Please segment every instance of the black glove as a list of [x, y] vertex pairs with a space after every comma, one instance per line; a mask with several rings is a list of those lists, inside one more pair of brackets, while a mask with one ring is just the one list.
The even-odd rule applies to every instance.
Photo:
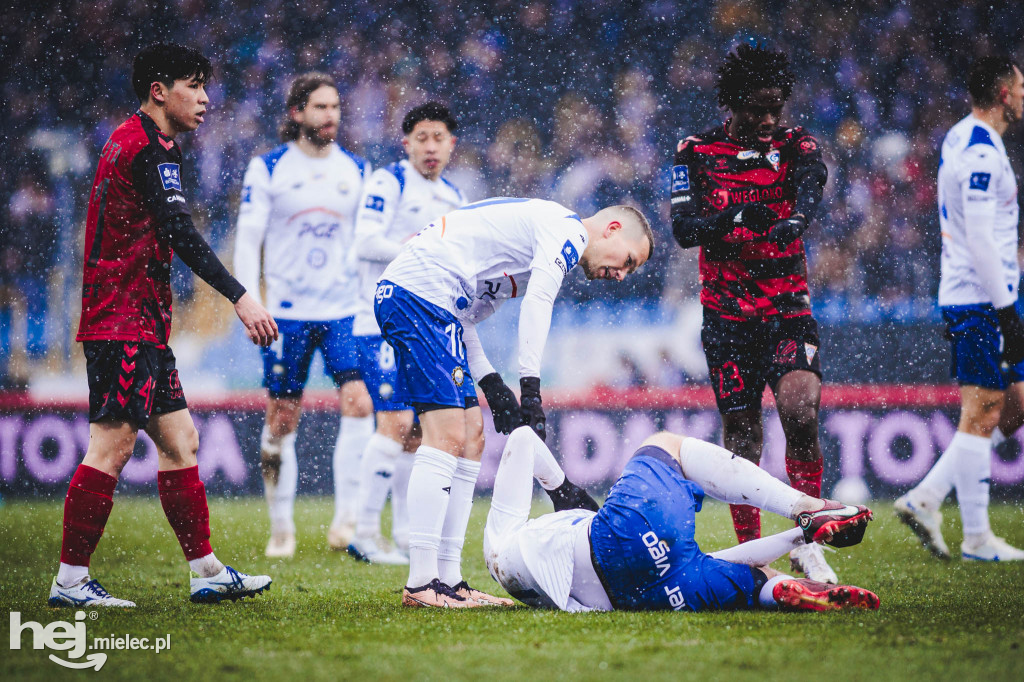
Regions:
[[729, 231], [736, 227], [743, 227], [758, 235], [764, 235], [778, 219], [776, 212], [763, 203], [757, 202], [740, 207], [732, 212]]
[[546, 418], [543, 411], [539, 385], [540, 381], [538, 377], [525, 377], [520, 379], [521, 393], [520, 397], [521, 413], [521, 424], [530, 426], [542, 440], [546, 440]]
[[765, 239], [770, 242], [774, 242], [781, 251], [787, 248], [801, 236], [808, 226], [807, 220], [802, 216], [798, 216], [776, 221], [770, 228]]
[[479, 380], [478, 384], [483, 392], [491, 412], [494, 425], [496, 431], [503, 434], [509, 434], [520, 424], [521, 418], [520, 408], [514, 394], [497, 372], [492, 372]]
[[1002, 357], [1005, 362], [1013, 366], [1024, 360], [1024, 322], [1017, 313], [1014, 306], [1010, 305], [996, 310], [1003, 339]]

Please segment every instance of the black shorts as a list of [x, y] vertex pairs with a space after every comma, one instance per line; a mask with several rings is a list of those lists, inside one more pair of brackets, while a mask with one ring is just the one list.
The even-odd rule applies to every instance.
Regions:
[[760, 408], [763, 391], [766, 384], [774, 390], [782, 375], [795, 370], [809, 370], [821, 377], [819, 350], [820, 345], [817, 324], [811, 315], [788, 318], [776, 317], [745, 321], [725, 319], [715, 311], [705, 308], [702, 332], [702, 342], [719, 411], [724, 414]]
[[175, 365], [175, 357], [169, 347], [160, 348], [148, 343], [117, 341], [85, 341], [83, 345], [86, 358], [89, 389], [89, 422], [108, 420], [129, 422], [143, 430], [148, 422], [151, 414], [163, 414], [185, 409], [187, 405]]

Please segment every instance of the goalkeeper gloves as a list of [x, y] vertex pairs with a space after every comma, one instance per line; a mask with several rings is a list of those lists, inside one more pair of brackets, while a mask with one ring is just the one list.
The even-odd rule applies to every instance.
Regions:
[[539, 385], [540, 381], [538, 377], [524, 377], [520, 379], [521, 393], [520, 399], [521, 413], [521, 424], [530, 426], [533, 430], [542, 440], [546, 440], [546, 418], [543, 411]]
[[509, 434], [521, 423], [521, 414], [519, 405], [514, 394], [497, 372], [492, 372], [479, 380], [478, 384], [483, 392], [491, 412], [494, 425], [496, 431], [503, 434]]
[[1024, 360], [1024, 325], [1013, 304], [996, 310], [1003, 339], [1003, 345], [1002, 356], [1004, 361], [1013, 366]]

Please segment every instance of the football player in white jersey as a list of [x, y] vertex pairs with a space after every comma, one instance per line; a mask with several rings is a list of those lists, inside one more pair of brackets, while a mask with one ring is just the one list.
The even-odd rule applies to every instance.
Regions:
[[[419, 416], [423, 434], [410, 477], [408, 490], [410, 571], [403, 597], [403, 605], [458, 608], [511, 603], [470, 588], [464, 579], [453, 585], [440, 580], [439, 555], [449, 560], [460, 555], [480, 464], [466, 455], [482, 451], [482, 419], [473, 377], [481, 377], [480, 384], [492, 413], [496, 430], [504, 434], [525, 423], [544, 438], [546, 424], [540, 392], [540, 360], [550, 326], [553, 303], [565, 275], [579, 263], [589, 279], [621, 280], [648, 261], [654, 246], [653, 233], [644, 215], [630, 206], [612, 206], [582, 220], [576, 213], [554, 202], [535, 199], [493, 198], [471, 204], [436, 219], [410, 239], [381, 276], [375, 294], [375, 315], [385, 341], [394, 349], [398, 372], [394, 399], [411, 405]], [[519, 403], [483, 354], [475, 326], [505, 300], [523, 297], [518, 328], [521, 399]]]
[[[495, 479], [493, 497], [484, 532], [484, 559], [492, 576], [513, 596], [532, 606], [573, 611], [608, 610], [730, 610], [762, 607], [821, 611], [848, 608], [878, 609], [878, 597], [866, 589], [792, 578], [767, 566], [796, 547], [823, 542], [842, 548], [859, 543], [872, 513], [866, 508], [811, 497], [779, 481], [753, 463], [710, 443], [663, 431], [646, 439], [632, 457], [601, 507], [561, 499], [553, 493], [569, 483], [550, 450], [529, 428], [519, 427], [508, 438]], [[706, 555], [694, 541], [696, 519], [705, 495], [724, 501], [747, 503], [797, 521], [797, 528]], [[556, 512], [530, 520], [534, 477], [552, 497]]]
[[[392, 348], [383, 340], [374, 316], [372, 303], [377, 280], [405, 242], [430, 221], [467, 203], [459, 189], [442, 176], [454, 149], [457, 123], [447, 107], [437, 102], [428, 102], [409, 111], [402, 122], [403, 145], [408, 158], [375, 171], [367, 182], [356, 219], [355, 241], [365, 308], [356, 315], [354, 330], [360, 345], [362, 374], [373, 401], [377, 428], [362, 456], [356, 534], [348, 549], [351, 555], [371, 563], [407, 563], [408, 531], [406, 493], [418, 436], [412, 434], [414, 414], [409, 405], [392, 401], [397, 372]], [[380, 515], [390, 490], [392, 497], [392, 535], [400, 552], [393, 551], [380, 535]], [[461, 552], [448, 559], [442, 540], [441, 577], [459, 583]], [[467, 452], [468, 459], [479, 460], [481, 453]]]
[[340, 120], [340, 97], [332, 77], [312, 71], [295, 78], [288, 92], [285, 118], [280, 134], [284, 144], [251, 160], [245, 175], [234, 258], [236, 276], [254, 296], [259, 290], [262, 256], [267, 306], [281, 329], [279, 340], [264, 350], [264, 385], [270, 394], [261, 439], [261, 465], [271, 522], [271, 536], [265, 552], [270, 557], [291, 557], [296, 549], [293, 509], [298, 477], [295, 446], [302, 397], [314, 351], [321, 350], [326, 371], [340, 390], [341, 423], [333, 458], [336, 511], [327, 535], [330, 547], [344, 551], [354, 532], [358, 482], [358, 459], [373, 430], [372, 405], [359, 373], [358, 350], [353, 333], [354, 316], [360, 307], [357, 274], [351, 261], [355, 213], [371, 168], [365, 160], [343, 149], [336, 141]]
[[944, 453], [918, 485], [895, 502], [895, 514], [915, 532], [926, 548], [939, 558], [949, 558], [949, 550], [942, 536], [940, 506], [951, 489], [955, 487], [963, 525], [962, 559], [980, 561], [1024, 561], [1024, 553], [993, 534], [989, 524], [988, 511], [992, 445], [1018, 429], [1024, 417], [1024, 327], [1016, 308], [1020, 272], [1017, 259], [1018, 223], [1017, 185], [1002, 139], [1010, 124], [1020, 121], [1024, 112], [1024, 76], [1008, 57], [985, 57], [976, 61], [968, 80], [972, 112], [950, 129], [943, 142], [938, 175], [938, 197], [942, 243], [941, 272], [938, 299], [952, 345], [952, 375], [960, 385], [961, 413], [957, 431]]

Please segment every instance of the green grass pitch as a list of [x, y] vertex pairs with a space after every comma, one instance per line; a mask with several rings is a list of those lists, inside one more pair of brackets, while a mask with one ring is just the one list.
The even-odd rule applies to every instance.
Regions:
[[[268, 524], [262, 499], [214, 499], [211, 504], [214, 549], [220, 558], [246, 572], [267, 572], [275, 579], [271, 591], [253, 600], [215, 606], [193, 605], [187, 599], [188, 572], [156, 498], [118, 497], [108, 528], [93, 561], [93, 574], [116, 596], [134, 599], [140, 606], [128, 612], [105, 610], [86, 622], [89, 640], [101, 636], [171, 637], [170, 651], [110, 651], [102, 671], [66, 670], [47, 660], [48, 651], [31, 649], [31, 633], [23, 634], [21, 650], [9, 649], [9, 616], [1, 614], [0, 679], [246, 680], [589, 680], [624, 679], [639, 682], [654, 680], [1024, 680], [1024, 565], [984, 565], [932, 560], [893, 517], [889, 504], [875, 504], [876, 516], [862, 545], [827, 555], [843, 581], [874, 589], [883, 601], [878, 612], [800, 613], [614, 613], [568, 614], [527, 609], [432, 612], [405, 610], [398, 605], [405, 569], [363, 565], [326, 549], [325, 528], [333, 511], [330, 499], [299, 499], [296, 512], [300, 543], [295, 560], [271, 562], [262, 556]], [[5, 611], [20, 611], [22, 621], [73, 620], [73, 611], [47, 608], [45, 602], [59, 552], [62, 506], [59, 501], [8, 500], [0, 510], [0, 601]], [[465, 575], [474, 585], [502, 593], [486, 572], [481, 555], [482, 530], [488, 499], [477, 500], [464, 556]], [[734, 541], [726, 506], [711, 502], [698, 517], [699, 541], [707, 551], [727, 546]], [[1024, 545], [1024, 512], [1019, 506], [995, 505], [992, 510], [993, 527], [1014, 545]], [[958, 513], [949, 506], [946, 533], [952, 547], [959, 543]], [[784, 521], [770, 518], [766, 531], [783, 530]], [[538, 501], [537, 512], [551, 509]]]

